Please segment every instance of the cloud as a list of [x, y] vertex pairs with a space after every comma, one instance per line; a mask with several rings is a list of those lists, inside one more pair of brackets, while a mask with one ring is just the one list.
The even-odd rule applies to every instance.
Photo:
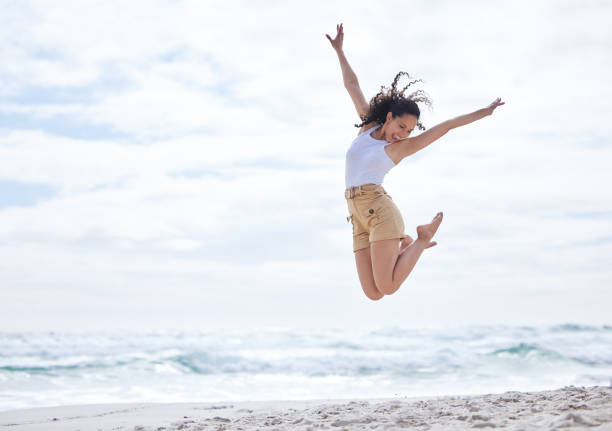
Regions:
[[[21, 307], [47, 287], [61, 294], [65, 304], [48, 314], [59, 325], [61, 310], [75, 312], [97, 301], [110, 306], [120, 290], [136, 304], [146, 291], [158, 294], [150, 303], [162, 308], [170, 285], [179, 293], [173, 306], [206, 302], [207, 317], [201, 317], [195, 305], [190, 314], [209, 323], [243, 311], [245, 318], [264, 322], [263, 314], [282, 315], [286, 322], [314, 322], [313, 307], [350, 326], [358, 315], [372, 314], [374, 320], [403, 315], [414, 298], [414, 325], [429, 305], [439, 304], [436, 318], [466, 317], [452, 302], [462, 303], [473, 319], [513, 319], [486, 293], [494, 290], [517, 306], [526, 304], [516, 293], [533, 294], [544, 308], [549, 293], [563, 291], [567, 308], [546, 316], [561, 319], [571, 306], [572, 294], [588, 296], [582, 317], [594, 319], [606, 313], [594, 305], [611, 274], [604, 257], [610, 255], [610, 193], [603, 185], [610, 183], [611, 131], [607, 113], [610, 34], [604, 31], [609, 5], [576, 5], [552, 2], [499, 5], [414, 2], [308, 4], [295, 2], [254, 7], [250, 2], [95, 2], [55, 6], [42, 2], [12, 4], [0, 19], [1, 80], [7, 84], [0, 91], [0, 192], [0, 256], [3, 286], [9, 286], [7, 307]], [[403, 213], [408, 233], [442, 209], [446, 217], [437, 237], [440, 245], [422, 258], [405, 294], [391, 297], [375, 311], [360, 291], [354, 267], [343, 182], [344, 153], [358, 132], [352, 125], [359, 120], [344, 89], [337, 59], [324, 36], [342, 19], [345, 24], [345, 50], [368, 98], [403, 69], [426, 81], [421, 85], [434, 99], [434, 111], [423, 110], [423, 122], [429, 127], [450, 117], [478, 109], [500, 95], [508, 102], [491, 117], [451, 132], [430, 147], [404, 161], [387, 175], [385, 186]], [[360, 312], [336, 311], [339, 302]], [[529, 318], [542, 318], [534, 307]], [[42, 314], [48, 301], [39, 300]]]

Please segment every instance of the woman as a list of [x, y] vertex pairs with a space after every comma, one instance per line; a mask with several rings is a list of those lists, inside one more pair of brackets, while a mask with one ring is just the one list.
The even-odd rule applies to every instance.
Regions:
[[495, 109], [504, 104], [499, 97], [487, 107], [443, 122], [415, 137], [408, 137], [415, 127], [424, 128], [419, 121], [420, 111], [417, 102], [431, 103], [424, 91], [417, 91], [404, 97], [404, 91], [419, 80], [412, 81], [401, 91], [396, 88], [398, 79], [406, 72], [399, 72], [388, 91], [383, 88], [368, 104], [361, 90], [356, 76], [347, 61], [342, 50], [344, 32], [341, 23], [334, 39], [325, 34], [339, 57], [345, 87], [350, 95], [362, 122], [355, 126], [360, 128], [358, 135], [347, 152], [346, 161], [346, 187], [345, 194], [353, 227], [353, 248], [359, 278], [364, 292], [369, 299], [376, 300], [396, 292], [412, 270], [424, 250], [437, 244], [432, 239], [442, 221], [443, 214], [439, 212], [430, 223], [418, 226], [416, 241], [404, 233], [404, 225], [401, 214], [381, 184], [386, 173], [403, 159], [427, 146], [454, 128], [468, 124], [492, 114]]

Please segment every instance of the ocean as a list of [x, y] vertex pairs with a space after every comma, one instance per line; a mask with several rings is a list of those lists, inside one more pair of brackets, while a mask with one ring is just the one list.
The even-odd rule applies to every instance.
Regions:
[[612, 326], [588, 326], [574, 323], [550, 326], [470, 326], [440, 329], [373, 328], [366, 330], [298, 330], [286, 328], [273, 328], [215, 331], [202, 330], [77, 332], [0, 332], [0, 410], [73, 404], [129, 402], [176, 402], [372, 398], [462, 395], [557, 389], [566, 386], [612, 385]]

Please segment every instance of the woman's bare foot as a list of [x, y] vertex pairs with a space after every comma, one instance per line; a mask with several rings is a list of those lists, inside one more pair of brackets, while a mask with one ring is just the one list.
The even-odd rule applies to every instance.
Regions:
[[401, 239], [400, 244], [399, 252], [400, 254], [414, 241], [412, 237], [408, 236], [404, 237], [406, 238]]
[[[409, 246], [414, 242], [413, 238], [409, 236], [407, 236], [401, 240], [399, 254], [400, 254]], [[427, 246], [424, 248], [429, 248], [434, 246], [438, 243], [434, 241], [435, 242], [429, 242]]]
[[418, 239], [423, 240], [428, 242], [428, 244], [432, 244], [431, 240], [435, 234], [438, 228], [442, 221], [443, 217], [443, 213], [439, 211], [429, 224], [421, 225], [417, 226]]

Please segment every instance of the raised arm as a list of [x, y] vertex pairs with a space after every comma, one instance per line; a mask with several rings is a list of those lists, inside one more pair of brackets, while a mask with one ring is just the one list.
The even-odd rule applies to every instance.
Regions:
[[506, 104], [500, 98], [496, 98], [489, 106], [464, 115], [459, 116], [443, 122], [427, 130], [418, 136], [406, 138], [400, 141], [402, 144], [400, 156], [404, 158], [424, 148], [447, 133], [450, 130], [476, 121], [492, 114], [497, 107]]
[[337, 35], [333, 40], [327, 33], [326, 36], [337, 54], [340, 62], [344, 84], [354, 104], [358, 114], [361, 117], [366, 115], [369, 109], [369, 105], [366, 100], [361, 89], [356, 75], [350, 66], [345, 56], [342, 48], [344, 35], [343, 30], [343, 24], [337, 25]]

